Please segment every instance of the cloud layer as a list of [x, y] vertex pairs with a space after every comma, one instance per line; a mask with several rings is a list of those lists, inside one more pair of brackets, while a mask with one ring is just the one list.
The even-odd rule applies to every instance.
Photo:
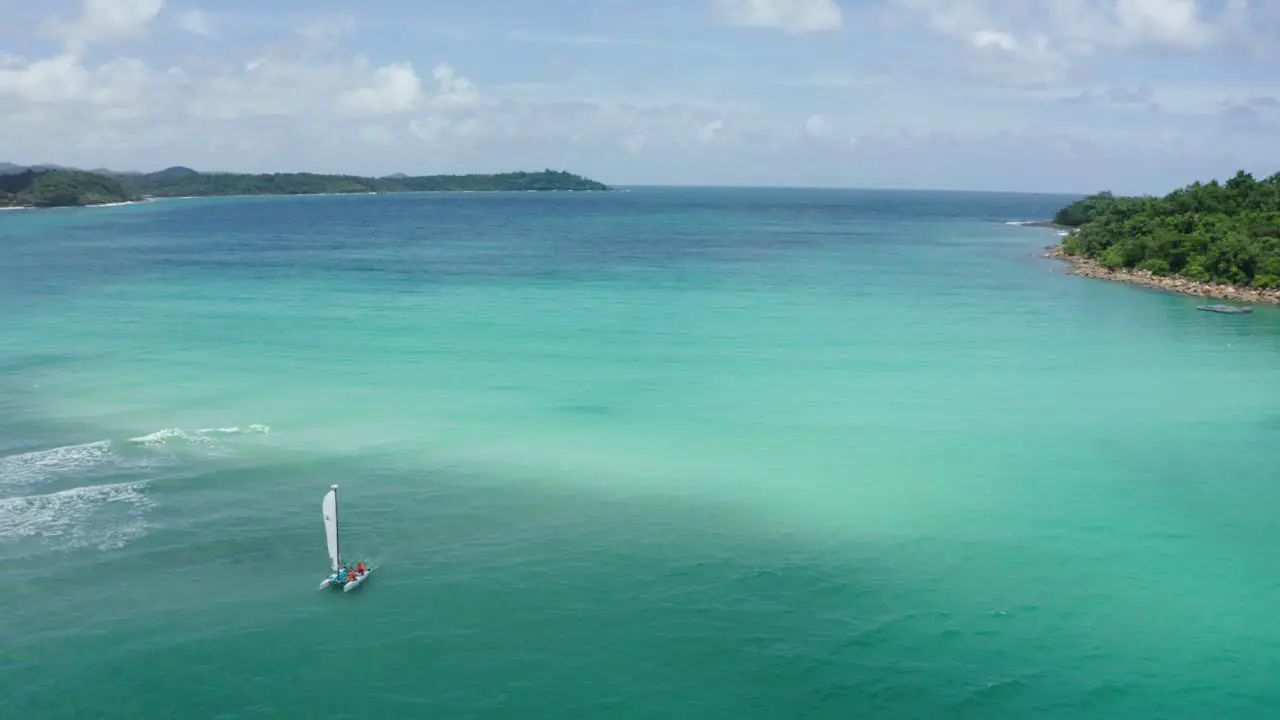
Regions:
[[437, 16], [415, 5], [354, 7], [286, 0], [270, 10], [241, 0], [199, 7], [156, 0], [84, 0], [72, 14], [41, 17], [38, 3], [19, 5], [12, 26], [29, 28], [13, 54], [0, 55], [0, 135], [17, 139], [7, 160], [148, 169], [180, 163], [208, 169], [359, 172], [464, 172], [559, 166], [616, 183], [723, 183], [1153, 191], [1243, 168], [1268, 174], [1280, 168], [1280, 76], [1271, 42], [1280, 26], [1280, 9], [1242, 0], [1042, 0], [888, 0], [872, 5], [832, 0], [660, 0], [647, 4], [552, 0], [540, 10], [509, 0], [486, 0]]

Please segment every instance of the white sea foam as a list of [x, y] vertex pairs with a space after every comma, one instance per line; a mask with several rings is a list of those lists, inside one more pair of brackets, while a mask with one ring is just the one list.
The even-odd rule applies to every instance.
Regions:
[[166, 428], [138, 437], [130, 438], [128, 442], [154, 450], [170, 451], [179, 448], [198, 448], [201, 452], [212, 455], [230, 454], [231, 450], [214, 438], [220, 436], [251, 434], [265, 434], [269, 432], [269, 426], [255, 424], [243, 429], [238, 426], [214, 428], [206, 428], [194, 431], [189, 431], [179, 428]]
[[155, 503], [144, 493], [146, 482], [133, 482], [117, 484], [85, 486], [42, 495], [0, 499], [0, 546], [38, 537], [47, 548], [70, 549], [93, 547], [106, 550], [120, 547], [146, 531], [145, 515]]
[[214, 435], [265, 434], [270, 433], [270, 426], [255, 424], [246, 427], [234, 426], [199, 429], [193, 432], [184, 430], [180, 428], [165, 428], [146, 435], [130, 438], [129, 442], [138, 444], [151, 445], [162, 445], [172, 440], [179, 440], [203, 445], [215, 442], [207, 436]]
[[255, 433], [262, 434], [266, 434], [270, 432], [270, 426], [255, 424], [250, 425], [246, 428], [235, 426], [216, 428], [207, 428], [199, 430], [198, 433], [205, 435], [224, 435], [247, 434]]
[[[62, 548], [99, 547], [105, 549], [119, 547], [146, 532], [143, 517], [154, 503], [144, 493], [150, 479], [144, 478], [126, 483], [87, 485], [51, 493], [0, 498], [0, 545], [38, 537], [46, 544]], [[188, 431], [178, 428], [167, 428], [129, 439], [124, 447], [107, 440], [35, 451], [0, 458], [0, 493], [8, 489], [31, 492], [31, 486], [49, 482], [83, 482], [89, 478], [125, 472], [143, 473], [149, 468], [171, 465], [195, 448], [197, 457], [213, 457], [231, 454], [234, 449], [215, 439], [220, 436], [270, 433], [270, 427], [256, 424], [241, 428], [237, 426]]]
[[103, 466], [118, 465], [123, 459], [113, 451], [110, 441], [100, 441], [89, 443], [41, 450], [0, 458], [0, 488], [30, 485], [48, 481], [60, 475], [75, 473], [84, 473]]
[[[172, 453], [156, 452], [140, 455], [136, 453], [122, 455], [111, 439], [34, 451], [8, 456], [0, 456], [0, 489], [22, 487], [52, 481], [64, 476], [87, 475], [103, 471], [140, 469], [172, 463]], [[169, 450], [175, 442], [197, 447], [210, 454], [225, 454], [229, 449], [215, 439], [219, 435], [269, 434], [270, 426], [255, 424], [242, 428], [237, 426], [205, 429], [191, 432], [176, 428], [168, 428], [127, 440], [131, 445], [153, 451]]]
[[153, 448], [162, 448], [168, 445], [175, 440], [197, 445], [211, 446], [215, 443], [203, 433], [198, 432], [193, 433], [177, 428], [166, 428], [141, 436], [130, 438], [128, 442]]
[[106, 203], [101, 203], [90, 205], [78, 206], [82, 208], [98, 208], [115, 207], [147, 203], [152, 202], [152, 199], [144, 199], [140, 200], [135, 200]]

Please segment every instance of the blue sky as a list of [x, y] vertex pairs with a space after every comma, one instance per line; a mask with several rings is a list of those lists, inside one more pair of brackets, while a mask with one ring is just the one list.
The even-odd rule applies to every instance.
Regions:
[[1280, 3], [1272, 0], [498, 0], [369, 0], [359, 3], [324, 0], [0, 0], [0, 136], [10, 160], [152, 170], [175, 164], [220, 170], [421, 173], [563, 168], [614, 184], [790, 185], [1071, 191], [1162, 192], [1195, 180], [1227, 176], [1242, 168], [1266, 176], [1280, 168]]

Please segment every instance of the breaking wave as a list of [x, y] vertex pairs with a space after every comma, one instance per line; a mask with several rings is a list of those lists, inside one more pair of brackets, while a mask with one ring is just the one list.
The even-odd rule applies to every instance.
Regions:
[[155, 504], [144, 492], [146, 482], [127, 483], [78, 487], [48, 494], [0, 499], [0, 545], [35, 539], [47, 544], [53, 540], [61, 550], [94, 547], [104, 550], [118, 548], [146, 531], [145, 514]]
[[174, 440], [207, 447], [217, 447], [218, 443], [213, 436], [226, 435], [257, 434], [266, 434], [270, 432], [269, 426], [263, 425], [251, 425], [244, 429], [237, 426], [218, 428], [209, 428], [193, 431], [188, 431], [177, 428], [167, 428], [145, 435], [128, 439], [130, 443], [145, 445], [153, 447], [165, 446]]
[[69, 549], [91, 547], [115, 549], [146, 532], [146, 515], [155, 502], [146, 494], [155, 470], [185, 460], [213, 459], [235, 454], [236, 449], [227, 436], [269, 434], [270, 427], [263, 425], [194, 429], [168, 428], [125, 440], [105, 440], [45, 449], [0, 457], [0, 547], [36, 542], [47, 548]]
[[104, 440], [95, 442], [36, 451], [0, 458], [0, 488], [38, 484], [55, 478], [62, 474], [85, 473], [101, 468], [118, 466], [123, 459], [113, 451], [111, 441]]

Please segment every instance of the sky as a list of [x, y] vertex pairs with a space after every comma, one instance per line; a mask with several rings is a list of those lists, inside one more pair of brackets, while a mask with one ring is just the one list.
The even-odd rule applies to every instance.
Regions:
[[1154, 193], [1247, 170], [1261, 178], [1280, 168], [1280, 0], [466, 0], [305, 0], [0, 0], [0, 160], [148, 171], [181, 164], [202, 170], [428, 174], [564, 169], [614, 185], [746, 185]]

